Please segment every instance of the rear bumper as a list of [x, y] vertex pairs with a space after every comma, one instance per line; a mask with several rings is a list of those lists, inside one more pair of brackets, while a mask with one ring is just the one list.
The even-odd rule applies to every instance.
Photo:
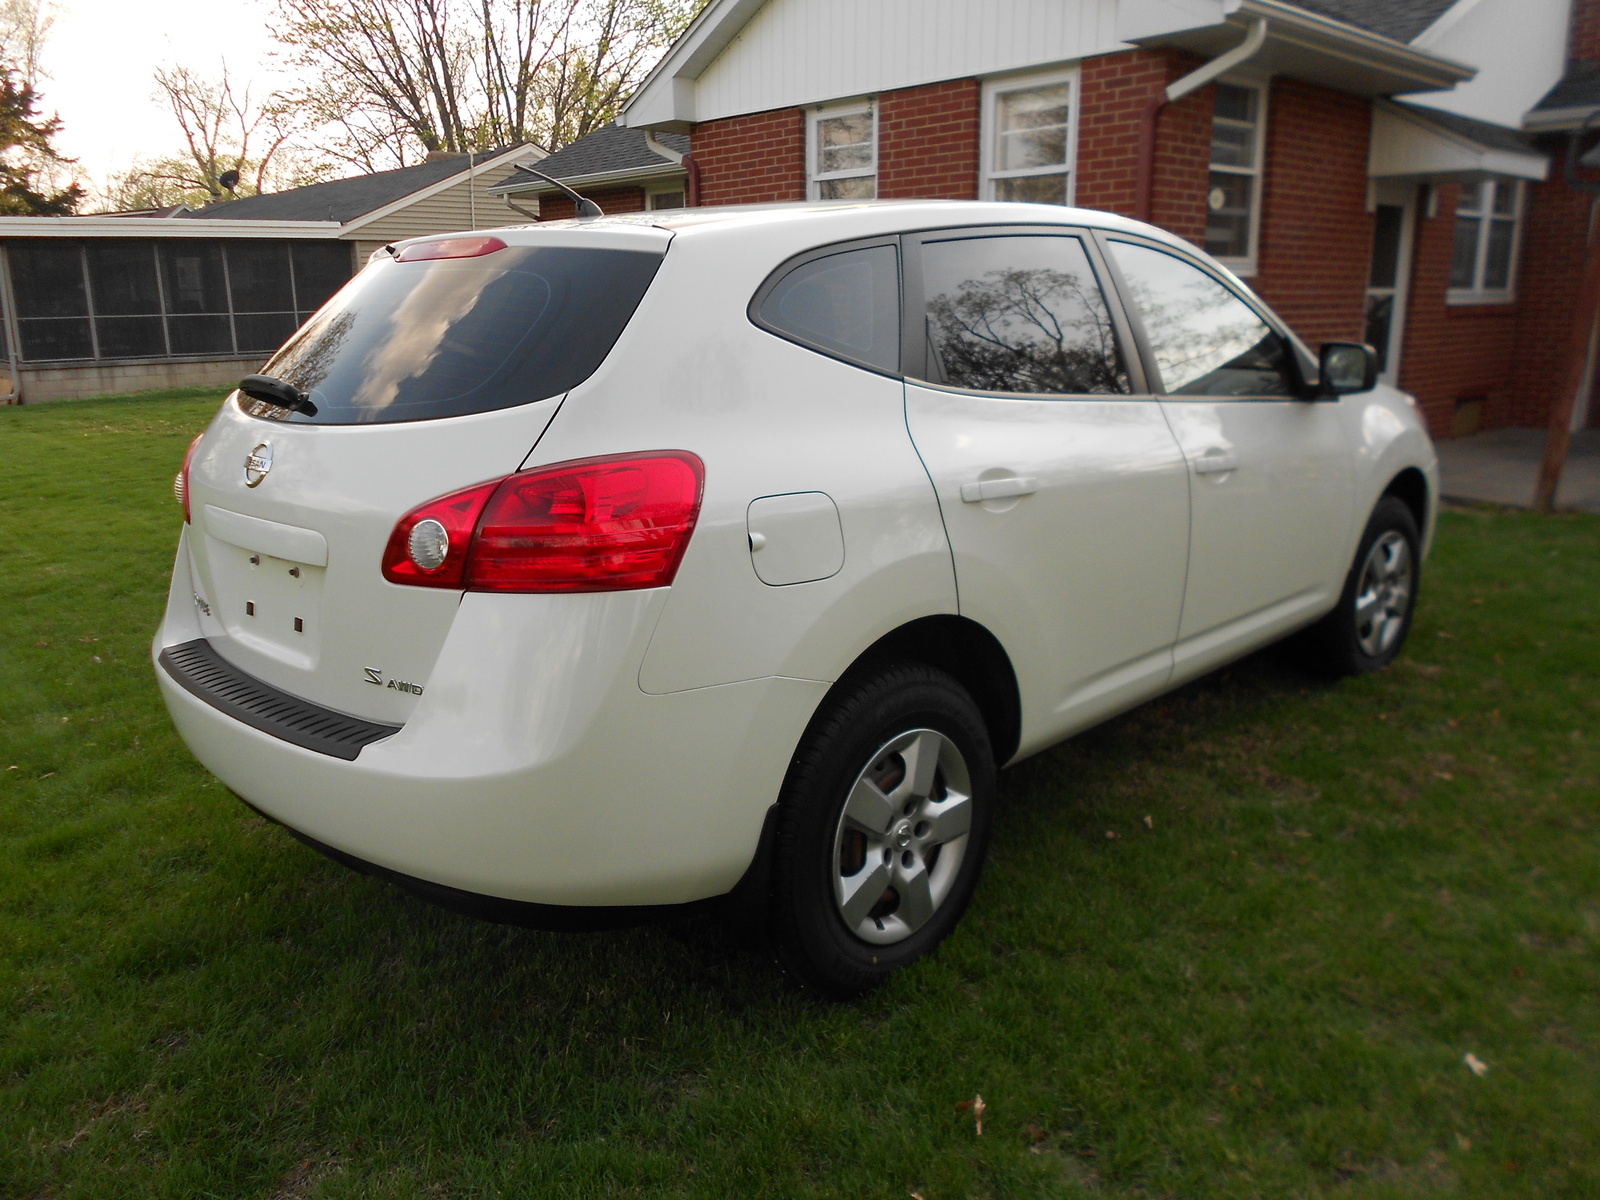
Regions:
[[646, 695], [636, 680], [665, 592], [551, 596], [466, 595], [421, 700], [403, 728], [345, 760], [294, 744], [238, 720], [182, 686], [159, 661], [161, 652], [199, 636], [189, 597], [177, 586], [151, 653], [163, 697], [181, 737], [201, 762], [248, 803], [317, 844], [391, 874], [477, 896], [539, 905], [642, 906], [681, 904], [725, 893], [739, 881], [755, 854], [766, 810], [776, 797], [794, 747], [827, 684], [772, 677], [666, 695]]

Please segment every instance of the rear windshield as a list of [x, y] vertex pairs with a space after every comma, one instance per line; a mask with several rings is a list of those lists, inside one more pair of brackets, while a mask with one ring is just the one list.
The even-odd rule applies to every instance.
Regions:
[[[293, 413], [291, 422], [335, 425], [423, 420], [502, 409], [561, 394], [593, 374], [620, 335], [660, 266], [660, 253], [573, 247], [510, 247], [476, 258], [375, 263], [354, 279], [307, 322], [262, 369], [309, 393], [316, 414]], [[283, 417], [283, 409], [241, 400], [254, 415]]]

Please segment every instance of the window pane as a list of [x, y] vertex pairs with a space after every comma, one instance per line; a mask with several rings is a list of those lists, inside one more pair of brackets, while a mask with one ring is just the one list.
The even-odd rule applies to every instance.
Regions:
[[134, 357], [164, 357], [167, 352], [161, 317], [157, 315], [143, 316], [97, 317], [95, 323], [99, 346], [99, 355], [103, 358]]
[[[87, 244], [85, 248], [96, 315], [160, 314], [161, 306], [155, 271], [154, 249], [150, 242], [95, 241]], [[101, 355], [113, 354], [102, 344]]]
[[1450, 273], [1450, 287], [1471, 289], [1475, 284], [1475, 273], [1477, 248], [1481, 219], [1476, 217], [1457, 217]]
[[1498, 290], [1508, 288], [1510, 283], [1515, 222], [1504, 220], [1490, 220], [1489, 225], [1488, 241], [1483, 284], [1484, 289]]
[[269, 354], [283, 344], [296, 327], [294, 313], [257, 313], [253, 314], [236, 314], [234, 320], [239, 354], [254, 353]]
[[227, 312], [228, 308], [225, 292], [221, 244], [207, 242], [161, 244], [159, 249], [167, 313]]
[[1368, 296], [1364, 340], [1373, 346], [1377, 353], [1380, 371], [1386, 368], [1387, 349], [1394, 315], [1395, 296], [1391, 294], [1382, 296]]
[[35, 241], [12, 241], [8, 247], [18, 314], [20, 318], [82, 316], [88, 311], [80, 247], [77, 242]]
[[992, 391], [1057, 394], [1123, 394], [1130, 386], [1101, 291], [1080, 241], [1073, 237], [995, 237], [927, 243], [922, 249], [927, 311], [926, 328], [932, 354], [931, 372], [950, 385]]
[[871, 169], [873, 165], [873, 118], [870, 111], [843, 116], [822, 118], [817, 121], [816, 130], [818, 153], [817, 173], [822, 174], [861, 169]]
[[287, 246], [282, 241], [230, 242], [226, 248], [229, 282], [234, 312], [260, 312], [293, 311], [294, 303], [290, 279]]
[[1369, 279], [1369, 286], [1377, 288], [1388, 288], [1396, 286], [1404, 211], [1400, 205], [1378, 205], [1376, 214], [1373, 249]]
[[167, 317], [167, 325], [172, 355], [198, 354], [232, 354], [234, 350], [230, 321], [226, 315], [181, 315]]
[[671, 210], [684, 208], [684, 193], [679, 191], [653, 194], [649, 197], [649, 207], [652, 211]]
[[1210, 177], [1205, 247], [1210, 254], [1226, 258], [1243, 258], [1248, 256], [1251, 214], [1254, 189], [1254, 176], [1212, 171]]
[[998, 179], [994, 181], [996, 200], [1065, 205], [1067, 176], [1063, 174], [1045, 174]]
[[875, 176], [868, 175], [852, 178], [818, 181], [818, 199], [824, 200], [847, 199], [875, 199]]
[[1457, 207], [1458, 212], [1481, 211], [1483, 183], [1477, 181], [1461, 184], [1458, 196]]
[[1254, 127], [1217, 121], [1213, 123], [1211, 152], [1211, 161], [1213, 165], [1253, 168], [1255, 164], [1255, 151], [1256, 135]]
[[1493, 183], [1494, 193], [1492, 210], [1495, 214], [1509, 216], [1514, 215], [1517, 190], [1517, 182], [1509, 180], [1500, 180]]
[[763, 302], [758, 314], [763, 322], [795, 339], [890, 373], [899, 370], [900, 309], [897, 253], [892, 246], [877, 246], [833, 255], [803, 263], [782, 279]]
[[1220, 83], [1215, 85], [1214, 115], [1218, 118], [1252, 124], [1256, 121], [1256, 105], [1258, 94], [1255, 89]]
[[994, 169], [999, 171], [1066, 164], [1070, 85], [1061, 85], [1004, 93], [997, 97], [997, 119]]
[[374, 263], [327, 305], [265, 367], [310, 393], [319, 410], [313, 417], [297, 413], [287, 419], [300, 423], [346, 424], [432, 419], [508, 408], [561, 394], [587, 379], [611, 350], [645, 294], [661, 262], [661, 254], [592, 247], [512, 247], [472, 259]]
[[1170, 254], [1121, 242], [1112, 242], [1113, 252], [1127, 282], [1130, 300], [1139, 312], [1167, 391], [1172, 394], [1227, 396], [1289, 396], [1297, 394], [1286, 344], [1250, 307], [1211, 276]]
[[290, 247], [293, 266], [297, 308], [303, 312], [313, 311], [319, 307], [351, 278], [351, 252], [348, 244], [340, 242], [295, 242]]
[[35, 361], [92, 358], [93, 354], [89, 320], [85, 317], [75, 318], [19, 319], [20, 340], [23, 359]]

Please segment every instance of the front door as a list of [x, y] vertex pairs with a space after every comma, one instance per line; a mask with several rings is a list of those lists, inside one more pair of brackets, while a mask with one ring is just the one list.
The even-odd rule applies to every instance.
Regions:
[[1375, 216], [1374, 237], [1366, 300], [1365, 340], [1377, 351], [1380, 364], [1380, 380], [1396, 386], [1400, 372], [1410, 270], [1416, 195], [1415, 186], [1387, 183], [1379, 186]]
[[1292, 343], [1219, 278], [1164, 248], [1118, 239], [1106, 242], [1121, 275], [1129, 308], [1137, 314], [1164, 391], [1162, 407], [1188, 463], [1191, 529], [1187, 582], [1175, 659], [1175, 678], [1191, 677], [1302, 623], [1334, 602], [1345, 573], [1353, 490], [1350, 447], [1339, 400], [1301, 399]]
[[1159, 691], [1167, 684], [1181, 607], [1188, 534], [1186, 465], [1156, 400], [1143, 388], [1137, 360], [1124, 352], [1126, 327], [1108, 306], [1097, 275], [1097, 252], [1088, 239], [1061, 232], [976, 234], [969, 230], [906, 239], [908, 330], [926, 350], [907, 365], [907, 426], [936, 488], [954, 559], [960, 611], [996, 634], [1013, 663], [1021, 692], [1024, 754]]

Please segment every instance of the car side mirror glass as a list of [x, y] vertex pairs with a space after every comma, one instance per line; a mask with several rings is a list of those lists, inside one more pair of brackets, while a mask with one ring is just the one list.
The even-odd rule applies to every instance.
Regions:
[[1367, 391], [1376, 385], [1378, 373], [1377, 353], [1368, 345], [1358, 343], [1331, 342], [1322, 344], [1319, 359], [1319, 394], [1331, 396]]

